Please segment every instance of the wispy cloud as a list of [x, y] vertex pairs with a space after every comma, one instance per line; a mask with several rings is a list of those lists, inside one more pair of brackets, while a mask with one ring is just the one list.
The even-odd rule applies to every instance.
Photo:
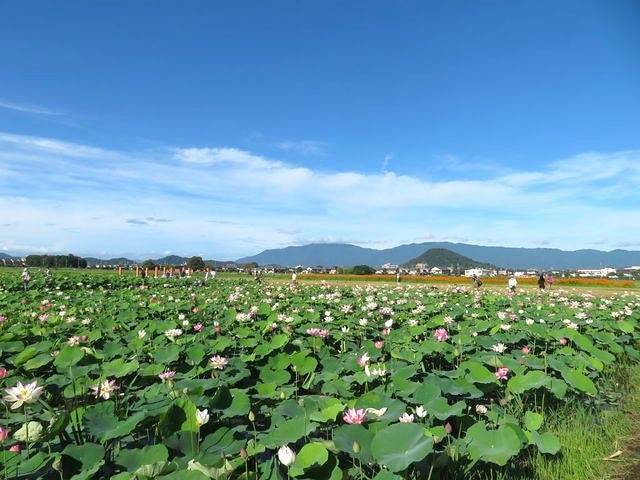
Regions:
[[394, 158], [394, 154], [388, 154], [384, 156], [381, 169], [385, 174], [389, 169], [389, 166], [391, 162]]
[[5, 99], [0, 98], [0, 108], [11, 110], [19, 112], [38, 115], [53, 116], [58, 116], [63, 114], [40, 106], [28, 104], [23, 104], [9, 101]]
[[[300, 166], [232, 147], [174, 148], [162, 151], [140, 152], [119, 151], [46, 138], [0, 133], [0, 173], [0, 207], [4, 222], [12, 225], [5, 234], [4, 246], [19, 245], [84, 254], [107, 250], [115, 255], [125, 252], [176, 251], [223, 259], [236, 258], [283, 245], [299, 244], [310, 239], [329, 242], [343, 241], [382, 248], [412, 241], [443, 240], [510, 246], [546, 245], [568, 249], [587, 248], [593, 241], [595, 224], [604, 249], [635, 244], [640, 236], [640, 202], [636, 192], [640, 174], [640, 151], [585, 153], [548, 164], [541, 171], [529, 170], [497, 174], [481, 180], [458, 176], [455, 180], [402, 175], [387, 171], [373, 174], [354, 171], [328, 172]], [[69, 236], [69, 228], [79, 233]]]
[[300, 141], [284, 141], [276, 144], [277, 148], [284, 151], [291, 151], [303, 155], [318, 156], [327, 154], [328, 144], [320, 141], [306, 140], [302, 140]]

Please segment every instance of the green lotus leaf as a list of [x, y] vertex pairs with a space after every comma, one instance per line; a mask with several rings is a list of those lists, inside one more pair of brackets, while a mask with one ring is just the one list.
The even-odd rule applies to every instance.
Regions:
[[19, 367], [32, 358], [37, 355], [38, 349], [34, 346], [30, 345], [24, 349], [13, 358], [12, 362], [14, 366]]
[[65, 447], [62, 453], [71, 457], [80, 462], [83, 466], [83, 468], [87, 468], [99, 463], [103, 459], [105, 452], [104, 446], [94, 443], [88, 442], [81, 445], [70, 444]]
[[135, 472], [141, 467], [145, 465], [164, 464], [168, 459], [168, 449], [163, 445], [151, 445], [139, 449], [131, 448], [121, 450], [116, 458], [116, 463], [123, 466], [130, 472]]
[[86, 409], [83, 418], [83, 423], [88, 432], [102, 442], [115, 438], [130, 434], [135, 428], [146, 416], [146, 412], [139, 412], [134, 414], [122, 422], [114, 415], [114, 404], [110, 401], [104, 401]]
[[532, 390], [543, 387], [549, 387], [551, 384], [551, 379], [542, 371], [533, 370], [528, 372], [523, 375], [515, 375], [509, 378], [507, 385], [507, 388], [514, 393], [519, 394], [529, 390]]
[[479, 362], [471, 361], [466, 361], [461, 364], [460, 368], [466, 369], [468, 372], [466, 378], [475, 383], [495, 383], [496, 378], [493, 372], [492, 372]]
[[437, 398], [441, 396], [441, 392], [440, 388], [436, 385], [432, 383], [428, 382], [422, 382], [415, 391], [413, 395], [414, 399], [417, 404], [424, 404], [428, 403], [432, 400]]
[[278, 448], [283, 445], [294, 443], [304, 436], [308, 435], [316, 429], [317, 424], [308, 420], [303, 417], [299, 417], [283, 421], [274, 426], [268, 433], [261, 437], [261, 441], [263, 441], [268, 448]]
[[206, 356], [207, 351], [204, 346], [200, 345], [191, 345], [186, 351], [187, 362], [191, 365], [199, 364]]
[[28, 371], [31, 370], [35, 370], [40, 368], [52, 362], [54, 359], [50, 354], [46, 353], [41, 353], [23, 363], [23, 368]]
[[559, 439], [551, 432], [547, 432], [540, 434], [536, 431], [532, 431], [532, 438], [541, 453], [556, 454], [560, 450], [561, 446]]
[[291, 374], [286, 370], [271, 370], [264, 367], [260, 372], [259, 377], [263, 382], [268, 383], [272, 383], [279, 386], [287, 384], [291, 379]]
[[231, 389], [230, 393], [232, 397], [232, 401], [230, 406], [223, 410], [226, 417], [240, 416], [244, 416], [248, 414], [251, 408], [251, 402], [250, 398], [244, 390], [238, 389]]
[[345, 409], [345, 404], [337, 398], [327, 398], [317, 403], [318, 410], [310, 413], [309, 419], [322, 423], [332, 421]]
[[317, 360], [314, 357], [308, 356], [302, 352], [298, 352], [291, 356], [291, 363], [294, 370], [300, 375], [305, 375], [314, 371], [318, 364]]
[[163, 347], [157, 350], [153, 353], [153, 357], [156, 362], [161, 364], [168, 365], [173, 362], [177, 361], [182, 351], [182, 346], [175, 344], [171, 344]]
[[485, 462], [494, 463], [500, 466], [504, 466], [511, 458], [519, 453], [521, 449], [521, 442], [516, 433], [510, 428], [506, 427], [502, 427], [496, 430], [487, 430], [484, 422], [478, 422], [467, 430], [466, 438], [469, 455], [472, 460], [480, 460]]
[[542, 425], [544, 420], [544, 416], [536, 412], [526, 411], [525, 414], [525, 426], [528, 430], [533, 431], [537, 431]]
[[297, 454], [293, 466], [303, 469], [306, 469], [311, 467], [325, 464], [328, 460], [330, 454], [322, 443], [312, 442], [304, 445]]
[[370, 480], [402, 480], [403, 477], [400, 476], [387, 470], [381, 470]]
[[258, 383], [255, 388], [258, 394], [258, 398], [273, 397], [277, 395], [278, 388], [278, 384], [274, 383]]
[[621, 320], [614, 323], [617, 327], [620, 330], [626, 333], [633, 333], [635, 330], [636, 326], [630, 321], [625, 320]]
[[591, 379], [582, 373], [576, 370], [569, 370], [561, 372], [561, 373], [566, 382], [570, 385], [577, 390], [587, 393], [589, 395], [595, 395], [597, 392], [595, 385]]
[[466, 407], [465, 402], [461, 401], [457, 402], [453, 405], [449, 405], [447, 399], [443, 397], [437, 397], [424, 404], [424, 407], [427, 413], [435, 417], [440, 420], [445, 420], [451, 417], [460, 415]]
[[112, 377], [119, 378], [130, 374], [138, 370], [139, 366], [138, 361], [135, 359], [127, 361], [121, 358], [117, 358], [113, 360], [102, 364], [102, 371], [104, 377]]
[[[333, 430], [333, 440], [336, 447], [341, 451], [345, 452], [354, 457], [358, 457], [363, 462], [368, 463], [372, 461], [373, 457], [371, 451], [371, 443], [375, 434], [362, 425], [356, 424], [354, 425], [341, 425]], [[354, 449], [354, 446], [359, 450], [357, 453]]]
[[76, 365], [84, 356], [84, 352], [80, 348], [76, 347], [64, 346], [59, 352], [54, 359], [54, 364], [60, 373], [66, 373], [70, 367]]
[[371, 443], [371, 448], [372, 454], [377, 462], [384, 465], [393, 472], [398, 472], [406, 469], [410, 464], [424, 459], [433, 449], [433, 442], [432, 438], [426, 436], [424, 428], [420, 425], [413, 423], [397, 423], [384, 428], [376, 433]]

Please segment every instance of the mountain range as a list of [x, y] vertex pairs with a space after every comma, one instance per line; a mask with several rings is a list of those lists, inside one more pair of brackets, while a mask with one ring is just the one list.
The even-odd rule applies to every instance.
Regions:
[[[232, 263], [240, 264], [254, 262], [261, 266], [268, 265], [293, 266], [341, 266], [368, 265], [372, 267], [379, 267], [388, 263], [398, 265], [409, 263], [431, 249], [446, 249], [471, 259], [476, 262], [485, 263], [508, 269], [565, 270], [587, 268], [601, 268], [605, 267], [622, 268], [640, 265], [640, 251], [620, 250], [605, 251], [589, 249], [571, 251], [549, 248], [523, 248], [474, 245], [470, 244], [446, 242], [426, 242], [401, 245], [391, 248], [379, 250], [349, 244], [327, 243], [293, 246], [266, 250], [256, 255], [244, 257], [233, 261], [204, 260], [208, 264], [221, 265]], [[119, 258], [106, 260], [90, 257], [85, 259], [90, 267], [99, 264], [122, 265], [143, 263], [142, 261]], [[188, 261], [190, 257], [170, 256], [154, 260], [161, 265], [181, 265]], [[0, 259], [17, 259], [10, 255], [0, 252]]]
[[605, 251], [586, 249], [571, 251], [549, 248], [523, 248], [474, 245], [470, 244], [446, 242], [427, 242], [401, 245], [396, 247], [380, 250], [361, 247], [349, 244], [312, 244], [301, 246], [291, 246], [279, 249], [266, 250], [256, 255], [237, 259], [236, 263], [255, 262], [262, 266], [270, 264], [292, 266], [300, 265], [309, 266], [350, 266], [364, 264], [377, 267], [387, 263], [400, 265], [408, 262], [430, 249], [446, 249], [469, 258], [477, 262], [488, 263], [499, 267], [513, 269], [562, 270], [611, 267], [622, 268], [640, 264], [640, 251], [621, 250]]

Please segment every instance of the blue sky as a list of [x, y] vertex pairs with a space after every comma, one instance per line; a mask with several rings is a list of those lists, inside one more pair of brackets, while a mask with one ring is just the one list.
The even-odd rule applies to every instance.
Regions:
[[427, 240], [520, 247], [640, 249], [640, 4], [632, 0], [500, 1], [162, 1], [116, 1], [2, 2], [0, 10], [0, 251], [11, 253], [72, 253], [85, 256], [151, 258], [174, 254], [225, 260], [255, 254], [265, 249], [316, 242], [345, 242], [378, 249]]

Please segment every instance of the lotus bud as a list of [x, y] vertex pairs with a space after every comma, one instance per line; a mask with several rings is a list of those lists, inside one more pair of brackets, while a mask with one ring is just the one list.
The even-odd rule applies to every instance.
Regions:
[[255, 420], [255, 414], [250, 410], [248, 417], [249, 421], [253, 423]]
[[288, 447], [288, 445], [283, 445], [279, 449], [277, 454], [279, 459], [282, 464], [288, 467], [295, 461], [296, 455], [291, 448]]
[[352, 447], [354, 452], [357, 454], [360, 452], [360, 446], [358, 442], [356, 441], [354, 441]]

